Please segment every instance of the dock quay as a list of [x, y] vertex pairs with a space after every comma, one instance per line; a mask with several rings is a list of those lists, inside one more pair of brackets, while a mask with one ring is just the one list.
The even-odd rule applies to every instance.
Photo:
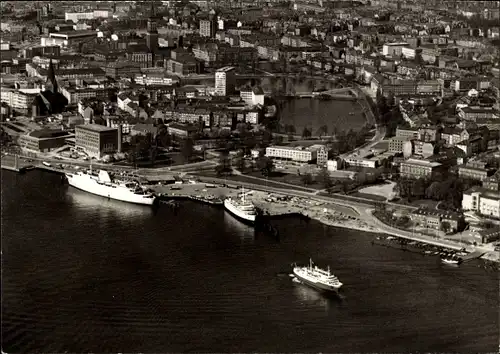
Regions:
[[161, 194], [161, 193], [158, 195], [161, 202], [168, 202], [174, 200], [188, 200], [200, 202], [206, 204], [217, 206], [222, 206], [223, 204], [223, 200], [219, 198], [213, 197], [214, 198], [209, 198], [199, 195], [193, 196], [195, 195], [181, 194], [183, 195], [169, 194]]
[[23, 172], [23, 168], [18, 168], [2, 164], [1, 167], [2, 170], [6, 170], [14, 172], [22, 173]]
[[462, 262], [466, 262], [470, 261], [474, 259], [478, 259], [482, 257], [486, 252], [479, 250], [468, 254], [468, 255], [461, 257], [462, 261]]

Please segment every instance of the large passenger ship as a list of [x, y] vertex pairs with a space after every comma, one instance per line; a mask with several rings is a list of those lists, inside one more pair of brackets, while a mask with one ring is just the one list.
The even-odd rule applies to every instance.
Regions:
[[256, 208], [252, 202], [245, 199], [244, 189], [242, 193], [241, 199], [237, 200], [239, 199], [229, 197], [224, 200], [224, 206], [227, 211], [237, 218], [246, 223], [253, 224], [255, 223], [257, 212]]
[[66, 177], [70, 185], [74, 187], [99, 196], [126, 202], [148, 205], [153, 205], [155, 198], [154, 194], [146, 191], [138, 182], [132, 181], [123, 181], [113, 180], [108, 172], [104, 170], [100, 170], [97, 176], [90, 171], [88, 172], [66, 173]]
[[326, 271], [314, 265], [311, 259], [308, 266], [294, 266], [293, 273], [297, 280], [311, 287], [321, 291], [334, 292], [338, 291], [343, 284], [339, 280], [336, 276], [331, 273], [329, 267]]

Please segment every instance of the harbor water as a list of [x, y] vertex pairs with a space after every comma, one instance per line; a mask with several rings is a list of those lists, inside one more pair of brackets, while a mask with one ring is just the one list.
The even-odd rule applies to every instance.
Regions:
[[[371, 242], [375, 235], [290, 218], [274, 221], [280, 233], [280, 241], [265, 234], [258, 234], [219, 208], [192, 202], [182, 202], [178, 212], [163, 206], [156, 210], [149, 207], [126, 204], [91, 195], [63, 184], [59, 175], [34, 170], [23, 175], [4, 171], [2, 175], [2, 351], [9, 353], [32, 352], [407, 352], [493, 352], [498, 350], [499, 327], [498, 308], [498, 275], [478, 267], [480, 261], [471, 261], [457, 268], [444, 265], [436, 258], [375, 245]], [[344, 284], [339, 296], [327, 297], [294, 281], [288, 276], [293, 262], [307, 263], [310, 257], [320, 266], [329, 266]]]

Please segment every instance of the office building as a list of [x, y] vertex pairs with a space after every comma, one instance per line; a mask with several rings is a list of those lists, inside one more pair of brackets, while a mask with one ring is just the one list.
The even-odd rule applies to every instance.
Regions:
[[226, 96], [232, 94], [234, 91], [236, 82], [235, 73], [235, 67], [226, 66], [217, 70], [215, 74], [215, 94], [219, 96]]
[[118, 129], [95, 124], [89, 124], [87, 125], [79, 125], [75, 127], [75, 148], [85, 152], [88, 156], [97, 158], [99, 159], [105, 155], [115, 153], [118, 149], [119, 142], [118, 141]]
[[400, 173], [401, 177], [416, 178], [427, 177], [431, 177], [435, 173], [439, 171], [442, 167], [441, 163], [424, 160], [414, 159], [410, 158], [408, 160], [401, 162], [400, 169]]

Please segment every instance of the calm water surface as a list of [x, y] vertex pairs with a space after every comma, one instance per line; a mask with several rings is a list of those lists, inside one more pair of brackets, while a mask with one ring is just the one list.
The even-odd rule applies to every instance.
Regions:
[[[498, 280], [496, 274], [486, 272], [475, 263], [469, 263], [457, 268], [443, 266], [434, 258], [371, 245], [373, 235], [290, 219], [277, 222], [282, 239], [279, 243], [266, 235], [257, 235], [220, 209], [186, 202], [177, 215], [164, 206], [155, 212], [146, 207], [130, 205], [93, 196], [61, 184], [59, 176], [36, 171], [21, 175], [2, 172], [2, 349], [6, 352], [300, 352], [492, 352], [498, 349]], [[330, 265], [345, 285], [341, 298], [324, 296], [293, 281], [285, 274], [292, 262], [307, 262], [310, 256], [320, 265]]]

